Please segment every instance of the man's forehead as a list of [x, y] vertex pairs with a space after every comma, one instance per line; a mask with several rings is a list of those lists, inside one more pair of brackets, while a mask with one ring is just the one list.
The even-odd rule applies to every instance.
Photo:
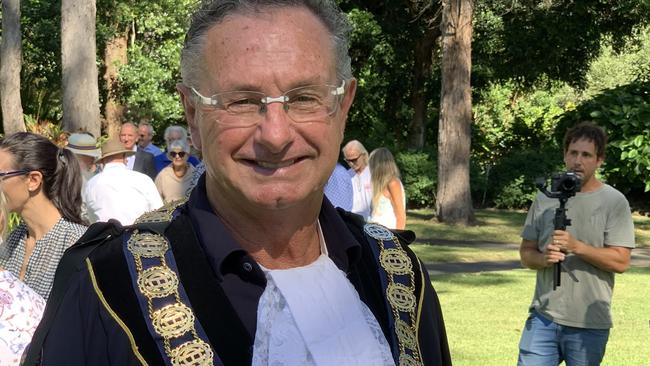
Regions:
[[[279, 75], [291, 69], [291, 76], [303, 74], [314, 83], [330, 82], [329, 78], [335, 75], [335, 65], [333, 48], [322, 45], [332, 42], [328, 31], [318, 18], [307, 10], [300, 7], [285, 7], [264, 10], [258, 14], [234, 14], [227, 17], [208, 31], [204, 50], [206, 65], [207, 77], [218, 78], [212, 81], [220, 86], [224, 84], [237, 87], [256, 86], [260, 75]], [[241, 69], [252, 71], [242, 73]]]
[[572, 140], [567, 147], [567, 151], [587, 151], [591, 152], [595, 154], [597, 149], [595, 143], [592, 139], [584, 138], [577, 138], [579, 139]]
[[355, 148], [348, 148], [344, 151], [344, 155], [349, 156], [355, 156], [360, 154], [358, 150]]

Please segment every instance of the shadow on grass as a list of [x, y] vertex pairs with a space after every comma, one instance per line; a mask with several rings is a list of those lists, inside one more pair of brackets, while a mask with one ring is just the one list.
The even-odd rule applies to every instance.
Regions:
[[435, 216], [435, 214], [431, 212], [425, 211], [408, 211], [408, 215], [410, 218], [427, 221], [432, 220]]
[[[440, 282], [446, 282], [454, 285], [454, 286], [477, 287], [510, 285], [519, 282], [519, 279], [506, 273], [494, 272], [478, 272], [480, 273], [447, 274], [446, 275], [434, 276], [431, 278], [433, 283]], [[445, 292], [447, 291], [439, 291], [439, 293]]]

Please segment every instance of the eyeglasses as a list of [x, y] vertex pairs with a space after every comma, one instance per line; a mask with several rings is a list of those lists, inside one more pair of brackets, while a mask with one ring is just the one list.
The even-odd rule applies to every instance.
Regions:
[[171, 158], [176, 158], [177, 156], [182, 159], [183, 158], [186, 156], [186, 152], [182, 151], [178, 152], [174, 151], [170, 151], [169, 154]]
[[210, 97], [206, 97], [200, 94], [195, 88], [191, 88], [196, 102], [208, 107], [224, 112], [235, 118], [218, 117], [218, 123], [229, 126], [246, 127], [259, 124], [270, 103], [282, 103], [286, 113], [295, 123], [320, 122], [327, 122], [327, 118], [336, 113], [341, 97], [345, 92], [345, 79], [340, 86], [324, 85], [317, 85], [305, 86], [292, 89], [277, 97], [270, 97], [261, 92], [247, 91], [232, 91], [214, 94]]
[[0, 172], [0, 181], [5, 179], [6, 178], [19, 175], [23, 175], [29, 173], [29, 171], [27, 170], [14, 170], [12, 171]]
[[348, 164], [356, 164], [356, 163], [359, 159], [361, 156], [362, 155], [358, 155], [356, 158], [346, 159], [348, 158], [344, 159]]

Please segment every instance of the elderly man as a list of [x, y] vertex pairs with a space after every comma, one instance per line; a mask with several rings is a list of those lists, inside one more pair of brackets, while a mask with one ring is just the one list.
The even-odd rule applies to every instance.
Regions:
[[[166, 150], [169, 150], [169, 146], [175, 141], [180, 140], [189, 143], [187, 130], [183, 127], [178, 125], [172, 125], [167, 127], [165, 131], [164, 136], [166, 143]], [[154, 163], [157, 174], [170, 164], [171, 164], [171, 161], [165, 152], [164, 154], [157, 155], [154, 159]], [[199, 160], [195, 156], [190, 155], [188, 162], [192, 164], [195, 168], [199, 164]]]
[[187, 202], [142, 216], [133, 227], [96, 224], [69, 254], [55, 285], [62, 298], [59, 306], [51, 302], [35, 338], [30, 355], [42, 353], [43, 365], [251, 365], [450, 365], [449, 354], [439, 302], [422, 265], [400, 237], [413, 239], [410, 232], [394, 233], [375, 225], [366, 225], [357, 216], [337, 211], [323, 196], [323, 188], [334, 167], [357, 82], [351, 75], [347, 44], [348, 22], [333, 1], [313, 0], [238, 1], [218, 0], [203, 2], [191, 21], [181, 61], [183, 84], [178, 86], [194, 143], [202, 150], [206, 171]]
[[153, 144], [152, 140], [155, 133], [152, 125], [146, 122], [138, 124], [139, 139], [138, 140], [138, 147], [144, 151], [156, 156], [162, 153], [162, 151], [160, 148]]
[[126, 165], [129, 170], [133, 170], [144, 174], [148, 176], [153, 180], [155, 179], [157, 173], [155, 169], [153, 154], [146, 152], [138, 147], [137, 143], [139, 139], [139, 136], [137, 128], [134, 124], [128, 122], [121, 125], [119, 137], [121, 142], [125, 148], [134, 152], [127, 159]]
[[144, 174], [126, 169], [126, 158], [135, 153], [131, 150], [127, 149], [117, 140], [113, 139], [106, 142], [102, 147], [102, 155], [97, 161], [103, 165], [102, 171], [89, 180], [82, 191], [82, 199], [86, 206], [89, 222], [106, 221], [114, 219], [125, 225], [131, 224], [143, 213], [157, 209], [163, 204], [162, 200], [153, 181]]
[[356, 213], [362, 216], [366, 219], [369, 217], [371, 211], [372, 191], [371, 171], [368, 166], [368, 152], [362, 144], [356, 140], [352, 140], [345, 145], [342, 150], [346, 163], [350, 166], [352, 175], [353, 197], [353, 203], [351, 212]]
[[[101, 157], [101, 151], [97, 146], [97, 142], [94, 136], [88, 132], [78, 132], [76, 133], [72, 133], [68, 138], [68, 142], [64, 149], [72, 151], [79, 163], [81, 174], [83, 181], [82, 186], [82, 190], [84, 189], [87, 183], [98, 171], [96, 161]], [[89, 216], [87, 206], [82, 195], [81, 217], [90, 224], [94, 218]]]
[[101, 155], [101, 151], [97, 146], [97, 142], [94, 136], [87, 132], [79, 132], [73, 133], [68, 137], [68, 142], [65, 148], [73, 152], [79, 163], [81, 168], [81, 172], [84, 184], [96, 173], [96, 161]]

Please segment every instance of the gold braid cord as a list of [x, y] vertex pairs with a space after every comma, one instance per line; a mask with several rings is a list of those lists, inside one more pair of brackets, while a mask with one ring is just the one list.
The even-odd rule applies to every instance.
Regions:
[[379, 243], [379, 261], [380, 265], [386, 273], [387, 282], [386, 295], [395, 323], [395, 331], [399, 345], [399, 366], [408, 366], [422, 365], [422, 360], [420, 352], [416, 326], [417, 322], [416, 316], [417, 298], [415, 294], [415, 287], [413, 267], [412, 261], [401, 246], [393, 233], [383, 226], [376, 224], [365, 224], [364, 231]]
[[[204, 366], [213, 365], [214, 352], [209, 344], [201, 339], [197, 333], [195, 325], [196, 318], [192, 309], [183, 302], [179, 293], [179, 281], [177, 273], [169, 267], [165, 258], [166, 253], [171, 247], [167, 238], [158, 234], [135, 230], [127, 242], [127, 249], [133, 256], [137, 273], [137, 287], [146, 300], [147, 304], [147, 314], [155, 332], [162, 337], [165, 354], [170, 359], [173, 366]], [[171, 221], [173, 211], [184, 201], [177, 201], [164, 206], [158, 210], [146, 213], [136, 220], [136, 224], [143, 223], [154, 223]], [[159, 299], [158, 306], [154, 305], [154, 299]], [[148, 266], [143, 265], [143, 259], [147, 262]]]

